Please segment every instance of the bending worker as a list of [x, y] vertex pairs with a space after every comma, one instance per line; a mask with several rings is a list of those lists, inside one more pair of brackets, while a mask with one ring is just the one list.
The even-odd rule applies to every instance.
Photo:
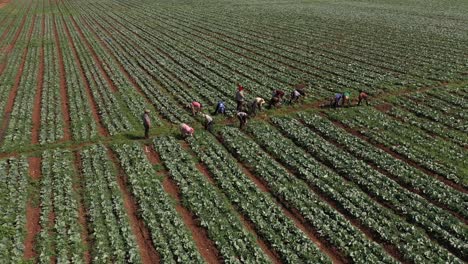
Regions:
[[222, 114], [226, 115], [226, 110], [225, 105], [223, 101], [219, 101], [216, 106], [216, 108], [213, 114], [213, 115]]
[[180, 126], [180, 130], [182, 135], [185, 137], [189, 136], [193, 136], [194, 130], [193, 128], [188, 125], [184, 123], [183, 122]]
[[191, 109], [192, 113], [193, 117], [194, 116], [198, 113], [201, 112], [202, 108], [202, 107], [201, 103], [195, 101], [193, 102], [187, 106], [187, 107]]
[[240, 123], [240, 127], [239, 128], [241, 129], [246, 126], [247, 122], [247, 120], [249, 117], [247, 113], [245, 112], [238, 112], [237, 115], [238, 118]]
[[365, 100], [367, 106], [368, 104], [368, 94], [365, 92], [361, 90], [359, 92], [358, 102], [358, 106], [360, 105], [362, 100]]
[[263, 98], [257, 97], [252, 101], [251, 106], [251, 112], [253, 116], [255, 116], [257, 112], [257, 110], [260, 111], [262, 111], [262, 107], [264, 103], [265, 105], [265, 100]]

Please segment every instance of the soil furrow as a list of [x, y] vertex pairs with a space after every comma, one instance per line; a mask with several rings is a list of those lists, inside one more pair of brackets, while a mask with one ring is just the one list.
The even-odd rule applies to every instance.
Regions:
[[37, 79], [36, 93], [34, 101], [34, 105], [32, 115], [32, 125], [33, 123], [31, 139], [32, 137], [32, 144], [39, 144], [39, 137], [41, 121], [41, 105], [44, 80], [44, 42], [43, 42], [45, 30], [45, 18], [46, 17], [42, 16], [41, 29], [41, 39], [42, 39], [41, 43], [39, 63], [39, 69]]
[[84, 177], [82, 172], [83, 170], [81, 160], [78, 151], [74, 151], [74, 164], [77, 178], [74, 184], [73, 189], [77, 193], [78, 197], [77, 202], [78, 200], [78, 220], [81, 226], [82, 231], [81, 236], [85, 248], [84, 255], [84, 260], [86, 264], [91, 264], [91, 254], [90, 252], [93, 244], [91, 238], [89, 234], [93, 233], [89, 231], [87, 223], [87, 213], [85, 208], [84, 197]]
[[116, 177], [117, 182], [123, 198], [125, 210], [129, 218], [130, 226], [135, 237], [140, 253], [143, 264], [151, 264], [160, 263], [160, 257], [152, 241], [150, 231], [146, 226], [143, 220], [139, 215], [139, 208], [137, 204], [136, 199], [130, 191], [126, 177], [124, 171], [114, 153], [109, 149], [108, 151], [108, 155], [116, 168], [118, 169], [118, 174]]
[[[164, 170], [162, 173], [164, 179], [162, 183], [164, 191], [170, 195], [176, 202], [176, 210], [181, 217], [185, 225], [190, 231], [196, 246], [203, 258], [208, 263], [222, 263], [219, 252], [214, 243], [208, 236], [206, 229], [200, 226], [197, 222], [196, 216], [183, 206], [181, 200], [180, 192], [177, 186], [170, 177], [168, 171]], [[145, 145], [145, 153], [149, 161], [154, 165], [162, 165], [161, 160], [159, 155], [152, 146]]]
[[[41, 209], [38, 201], [36, 195], [32, 195], [29, 199], [27, 203], [26, 212], [26, 236], [24, 242], [24, 254], [23, 256], [25, 260], [31, 260], [36, 258], [37, 253], [35, 249], [35, 245], [36, 237], [39, 233], [41, 229], [40, 222]], [[29, 175], [32, 181], [35, 182], [39, 181], [41, 177], [41, 157], [30, 157], [29, 160]]]

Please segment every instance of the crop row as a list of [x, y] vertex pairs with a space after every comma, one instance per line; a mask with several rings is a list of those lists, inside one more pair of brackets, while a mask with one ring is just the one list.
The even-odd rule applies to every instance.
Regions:
[[292, 175], [266, 153], [262, 151], [260, 146], [250, 140], [237, 129], [230, 127], [226, 127], [221, 132], [224, 144], [228, 149], [244, 163], [255, 171], [256, 175], [265, 181], [273, 195], [279, 199], [284, 201], [289, 208], [298, 211], [310, 225], [316, 229], [318, 234], [348, 258], [357, 263], [366, 263], [374, 261], [389, 263], [394, 263], [395, 261], [386, 255], [382, 248], [375, 243], [368, 240], [358, 229], [353, 226], [341, 215], [329, 205], [322, 200], [320, 196], [311, 191], [307, 184]]
[[272, 247], [275, 251], [279, 252], [282, 260], [287, 263], [308, 262], [318, 263], [319, 262], [328, 262], [325, 256], [320, 253], [315, 245], [310, 241], [306, 235], [297, 229], [292, 221], [286, 217], [270, 196], [256, 188], [255, 184], [249, 180], [237, 163], [221, 145], [212, 137], [205, 133], [197, 135], [189, 140], [191, 147], [200, 159], [208, 168], [212, 174], [218, 185], [226, 195], [253, 223], [257, 231]]
[[[462, 175], [466, 175], [467, 161], [463, 159], [463, 153], [458, 146], [433, 138], [417, 129], [392, 119], [384, 114], [372, 109], [351, 109], [353, 110], [332, 112], [326, 113], [331, 117], [345, 124], [378, 142], [388, 147], [399, 154], [414, 161], [427, 169], [434, 171], [446, 178], [466, 186], [466, 179], [463, 179]], [[436, 148], [438, 152], [430, 151]]]
[[139, 207], [139, 211], [151, 234], [151, 239], [155, 247], [161, 258], [161, 262], [174, 263], [185, 263], [189, 261], [193, 263], [203, 263], [202, 259], [192, 239], [190, 234], [176, 210], [173, 202], [164, 190], [161, 182], [161, 178], [157, 177], [156, 173], [146, 158], [140, 145], [138, 144], [126, 145], [114, 146], [113, 148], [117, 154], [120, 164], [126, 175], [129, 188], [133, 194]]
[[[463, 223], [442, 209], [435, 206], [415, 194], [410, 192], [372, 168], [367, 164], [328, 142], [305, 127], [298, 120], [283, 118], [274, 118], [273, 121], [286, 136], [294, 141], [316, 157], [321, 161], [332, 166], [337, 172], [353, 182], [368, 193], [376, 197], [380, 200], [390, 205], [395, 212], [402, 215], [409, 221], [415, 223], [423, 228], [427, 232], [452, 248], [461, 256], [466, 256], [468, 248], [466, 244], [467, 234]], [[446, 252], [444, 259], [448, 259], [449, 254]]]
[[69, 43], [63, 26], [63, 22], [61, 18], [54, 16], [54, 32], [57, 36], [59, 42], [55, 44], [60, 46], [64, 68], [65, 76], [61, 76], [61, 78], [66, 78], [66, 86], [69, 102], [69, 107], [72, 135], [73, 133], [73, 139], [78, 140], [88, 140], [97, 137], [97, 127], [96, 120], [93, 119], [90, 103], [91, 103], [87, 97], [86, 92], [84, 88], [85, 86], [79, 74], [80, 72], [76, 62], [74, 58], [71, 43]]
[[156, 138], [154, 143], [155, 147], [160, 154], [162, 159], [172, 178], [178, 184], [183, 202], [187, 207], [191, 211], [200, 219], [200, 225], [206, 228], [209, 236], [215, 243], [225, 263], [269, 263], [269, 259], [256, 243], [252, 235], [248, 232], [239, 219], [224, 196], [220, 194], [217, 190], [197, 169], [190, 155], [182, 150], [182, 148], [174, 138], [166, 137]]
[[84, 263], [84, 250], [85, 250], [81, 236], [82, 228], [78, 220], [79, 216], [78, 210], [79, 204], [76, 192], [73, 185], [76, 180], [73, 162], [73, 157], [71, 151], [61, 150], [50, 150], [44, 152], [42, 155], [40, 202], [41, 213], [40, 218], [40, 224], [41, 230], [36, 239], [37, 252], [38, 256], [38, 263], [50, 263], [52, 258], [56, 259], [57, 263]]
[[77, 31], [74, 27], [69, 18], [63, 18], [64, 22], [64, 27], [72, 42], [73, 49], [76, 51], [80, 66], [79, 68], [83, 70], [84, 76], [86, 76], [86, 84], [92, 92], [92, 96], [96, 104], [99, 116], [110, 135], [114, 135], [120, 133], [130, 130], [132, 126], [125, 115], [125, 113], [116, 98], [112, 93], [109, 85], [99, 71], [97, 63], [92, 57], [91, 53], [86, 48], [79, 36]]
[[3, 148], [7, 149], [12, 147], [23, 146], [31, 142], [32, 123], [32, 116], [34, 101], [38, 79], [38, 75], [40, 64], [40, 56], [42, 39], [41, 21], [43, 17], [37, 16], [31, 26], [32, 34], [23, 48], [27, 50], [24, 56], [24, 69], [20, 65], [19, 73], [22, 73], [19, 83], [14, 83], [12, 89], [17, 89], [14, 100], [13, 108], [11, 110], [10, 118], [6, 132]]
[[55, 142], [63, 138], [64, 134], [63, 129], [63, 116], [67, 113], [62, 113], [61, 104], [61, 100], [66, 100], [61, 97], [59, 88], [60, 80], [58, 58], [58, 48], [54, 42], [53, 18], [49, 15], [44, 16], [45, 22], [44, 43], [44, 74], [42, 91], [41, 106], [40, 140], [40, 144], [45, 144]]
[[468, 213], [465, 209], [468, 204], [468, 196], [453, 189], [432, 177], [427, 175], [413, 167], [393, 157], [384, 151], [375, 147], [371, 144], [348, 133], [342, 129], [338, 128], [330, 121], [315, 114], [308, 114], [300, 113], [299, 117], [304, 123], [334, 141], [338, 143], [347, 151], [355, 156], [372, 163], [389, 173], [399, 181], [410, 186], [435, 201], [442, 204], [468, 218]]
[[93, 262], [102, 263], [139, 263], [141, 262], [135, 238], [131, 231], [130, 226], [129, 219], [124, 208], [123, 199], [116, 181], [116, 172], [108, 158], [106, 149], [100, 145], [95, 145], [82, 150], [80, 153], [82, 167], [81, 172], [83, 174], [86, 206], [89, 216], [90, 230], [92, 230], [93, 246], [91, 249]]
[[19, 158], [12, 158], [0, 161], [0, 201], [1, 206], [0, 215], [0, 235], [1, 239], [0, 252], [0, 258], [6, 263], [16, 263], [20, 262], [23, 256], [23, 243], [26, 233], [26, 206], [28, 190], [28, 164], [25, 157]]

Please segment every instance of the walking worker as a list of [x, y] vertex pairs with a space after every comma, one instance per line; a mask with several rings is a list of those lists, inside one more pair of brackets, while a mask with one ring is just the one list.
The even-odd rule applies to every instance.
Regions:
[[213, 114], [213, 115], [222, 114], [226, 115], [226, 110], [225, 103], [223, 101], [219, 101], [216, 106], [216, 108]]
[[197, 113], [201, 112], [202, 108], [202, 107], [201, 103], [195, 101], [193, 102], [186, 107], [191, 108], [192, 114], [194, 117]]
[[210, 115], [202, 113], [200, 113], [203, 118], [205, 119], [205, 124], [204, 122], [205, 129], [209, 131], [210, 132], [212, 132], [213, 120], [213, 119]]
[[182, 135], [185, 137], [189, 136], [193, 136], [194, 130], [193, 128], [188, 125], [184, 123], [183, 122], [180, 126], [180, 130]]
[[142, 117], [143, 124], [145, 131], [145, 139], [149, 139], [149, 130], [151, 125], [151, 121], [149, 115], [150, 111], [149, 109], [145, 109], [143, 114]]
[[348, 104], [346, 105], [351, 106], [350, 92], [349, 91], [345, 91], [343, 94], [342, 101], [342, 106], [346, 106], [344, 105]]
[[360, 105], [362, 100], [365, 100], [367, 106], [368, 104], [368, 94], [365, 92], [361, 90], [359, 91], [358, 102], [358, 106]]
[[264, 103], [265, 105], [265, 101], [264, 99], [260, 97], [257, 97], [252, 101], [251, 106], [251, 112], [253, 116], [255, 116], [257, 112], [257, 110], [258, 108], [258, 111], [262, 111], [262, 107]]
[[240, 127], [239, 128], [241, 129], [246, 126], [247, 122], [247, 120], [249, 117], [247, 113], [245, 112], [238, 112], [237, 115], [238, 118], [240, 123]]
[[237, 108], [236, 106], [237, 111], [242, 111], [242, 109], [244, 102], [245, 97], [244, 92], [244, 87], [242, 85], [238, 84], [238, 90], [235, 97], [237, 104]]

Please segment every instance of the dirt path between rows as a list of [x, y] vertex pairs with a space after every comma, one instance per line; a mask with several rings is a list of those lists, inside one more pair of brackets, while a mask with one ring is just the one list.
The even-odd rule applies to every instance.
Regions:
[[[176, 201], [175, 209], [181, 217], [185, 225], [189, 230], [192, 235], [192, 237], [199, 252], [203, 258], [208, 263], [221, 263], [220, 254], [213, 241], [208, 237], [207, 230], [197, 224], [196, 216], [183, 206], [181, 200], [180, 192], [175, 182], [170, 177], [168, 171], [164, 170], [163, 174], [164, 178], [162, 184], [165, 192]], [[162, 165], [161, 160], [159, 155], [152, 146], [145, 145], [145, 154], [152, 165]]]
[[[34, 195], [35, 196], [30, 197], [27, 203], [26, 212], [26, 236], [24, 242], [24, 254], [23, 256], [25, 260], [30, 260], [36, 258], [35, 243], [36, 237], [41, 230], [40, 221], [41, 210], [40, 206], [36, 200], [34, 200], [38, 198]], [[29, 175], [33, 182], [39, 181], [41, 177], [41, 157], [31, 157], [28, 159], [29, 163]]]
[[37, 79], [36, 93], [34, 101], [32, 116], [32, 131], [31, 138], [32, 144], [38, 144], [40, 135], [41, 117], [41, 105], [44, 80], [44, 42], [43, 42], [45, 31], [45, 18], [46, 17], [42, 16], [41, 27], [41, 44], [39, 62], [39, 67]]
[[11, 0], [3, 0], [1, 1], [0, 2], [0, 9], [4, 8], [5, 6], [9, 4]]
[[69, 109], [69, 102], [67, 90], [66, 75], [64, 63], [63, 58], [62, 49], [58, 34], [55, 18], [53, 15], [53, 24], [54, 38], [58, 53], [57, 55], [58, 59], [60, 79], [59, 88], [60, 86], [61, 106], [63, 120], [64, 128], [63, 126], [64, 135], [62, 140], [67, 141], [71, 140], [71, 119]]
[[160, 263], [160, 256], [157, 251], [152, 241], [151, 234], [149, 230], [146, 226], [143, 220], [139, 215], [139, 209], [137, 204], [136, 199], [131, 192], [129, 188], [128, 183], [124, 171], [119, 162], [117, 158], [112, 150], [108, 149], [108, 155], [110, 159], [116, 167], [118, 171], [116, 178], [117, 183], [122, 194], [125, 210], [127, 214], [132, 232], [134, 235], [137, 243], [141, 258], [143, 264], [151, 264]]
[[77, 179], [74, 181], [73, 188], [77, 195], [78, 207], [78, 220], [81, 226], [81, 231], [82, 229], [81, 235], [82, 241], [85, 248], [84, 255], [84, 260], [86, 264], [91, 264], [91, 254], [92, 242], [89, 234], [91, 234], [88, 229], [87, 220], [87, 215], [84, 202], [84, 181], [83, 170], [80, 156], [77, 150], [74, 153], [74, 165]]

